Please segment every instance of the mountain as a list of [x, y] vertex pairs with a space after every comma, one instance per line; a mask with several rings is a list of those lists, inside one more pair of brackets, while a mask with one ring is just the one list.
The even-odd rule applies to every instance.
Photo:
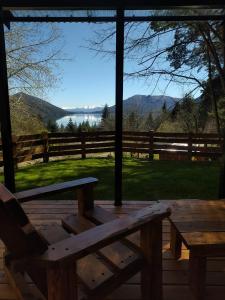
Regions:
[[15, 100], [16, 99], [25, 105], [31, 114], [38, 117], [46, 124], [49, 120], [53, 120], [53, 121], [63, 117], [69, 114], [68, 112], [44, 100], [21, 92], [16, 94], [12, 96]]
[[[160, 112], [164, 103], [166, 103], [167, 110], [171, 110], [174, 106], [176, 102], [180, 100], [179, 98], [176, 98], [168, 96], [160, 95], [156, 96], [146, 95], [135, 95], [123, 101], [123, 109], [125, 114], [129, 113], [134, 111], [142, 115], [143, 115], [150, 112], [156, 113]], [[115, 111], [115, 106], [111, 106], [109, 109], [111, 113]]]
[[67, 112], [77, 114], [95, 114], [102, 113], [103, 107], [91, 107], [93, 108], [86, 107], [88, 108], [84, 107], [82, 108], [81, 106], [81, 108], [77, 108], [65, 109]]
[[49, 120], [53, 121], [66, 115], [68, 115], [68, 112], [47, 102], [47, 101], [41, 99], [24, 93], [18, 93], [10, 96], [10, 107], [12, 128], [12, 132], [17, 135], [24, 134], [32, 134], [40, 132], [46, 131], [46, 125]]

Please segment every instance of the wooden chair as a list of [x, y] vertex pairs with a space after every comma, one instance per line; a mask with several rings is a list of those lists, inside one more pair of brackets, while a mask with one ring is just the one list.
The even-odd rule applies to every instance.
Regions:
[[[122, 218], [118, 218], [99, 207], [94, 206], [93, 195], [93, 188], [97, 181], [94, 177], [72, 181], [12, 194], [2, 185], [0, 185], [0, 237], [7, 248], [4, 258], [5, 271], [19, 300], [39, 300], [47, 299], [52, 300], [103, 299], [121, 284], [141, 270], [141, 283], [142, 299], [162, 299], [162, 219], [170, 215], [169, 209], [163, 205], [159, 203], [138, 211], [132, 215]], [[19, 202], [29, 201], [38, 197], [72, 189], [76, 189], [78, 193], [78, 214], [69, 216], [62, 221], [62, 226], [57, 225], [45, 226], [37, 230], [30, 222]], [[140, 230], [140, 246], [133, 244], [127, 236]]]

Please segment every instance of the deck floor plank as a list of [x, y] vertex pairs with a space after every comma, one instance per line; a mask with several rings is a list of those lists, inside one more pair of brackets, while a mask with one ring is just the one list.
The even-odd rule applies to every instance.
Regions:
[[[170, 229], [169, 221], [164, 221], [163, 228], [163, 273], [164, 295], [164, 300], [194, 300], [188, 285], [188, 264], [189, 252], [183, 245], [182, 251], [182, 255], [179, 261], [175, 261], [172, 256], [169, 249]], [[36, 200], [35, 201], [24, 203], [23, 206], [31, 221], [36, 226], [54, 224], [60, 224], [60, 220], [75, 210], [76, 205], [74, 200]], [[213, 257], [208, 259], [207, 266], [207, 287], [206, 300], [224, 299], [225, 289], [225, 258], [215, 258]], [[136, 300], [140, 299], [140, 275], [138, 274], [112, 293], [107, 299], [112, 300]], [[112, 201], [97, 201], [97, 204], [122, 218], [127, 214], [151, 204], [151, 202], [145, 201], [125, 201], [122, 207], [114, 207]], [[14, 294], [11, 288], [8, 284], [3, 269], [3, 262], [2, 257], [4, 249], [3, 243], [0, 240], [0, 300], [9, 300], [16, 299]], [[204, 212], [204, 201], [200, 200], [178, 200], [176, 201], [162, 200], [178, 210], [184, 211], [183, 207], [189, 202], [198, 203], [199, 207], [198, 211], [193, 215], [196, 219], [200, 218]]]

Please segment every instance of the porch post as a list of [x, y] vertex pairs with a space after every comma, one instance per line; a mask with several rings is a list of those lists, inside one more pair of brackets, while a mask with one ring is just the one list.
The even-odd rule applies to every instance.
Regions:
[[115, 123], [115, 127], [116, 131], [115, 136], [115, 206], [119, 206], [122, 205], [122, 154], [123, 156], [122, 147], [122, 142], [123, 120], [123, 81], [124, 59], [124, 9], [117, 9], [116, 33], [116, 96]]
[[4, 174], [5, 186], [12, 192], [16, 191], [15, 190], [14, 163], [13, 158], [12, 140], [11, 131], [10, 113], [9, 100], [8, 86], [7, 73], [6, 54], [5, 47], [5, 42], [3, 18], [3, 12], [0, 6], [0, 118], [1, 132], [2, 146], [4, 165]]

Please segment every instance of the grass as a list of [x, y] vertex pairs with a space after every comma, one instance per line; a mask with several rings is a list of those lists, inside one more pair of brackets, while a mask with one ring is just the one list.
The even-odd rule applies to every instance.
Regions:
[[[218, 162], [201, 162], [179, 161], [153, 161], [153, 162], [135, 159], [124, 159], [123, 174], [123, 200], [147, 200], [187, 198], [212, 199], [217, 198], [219, 167]], [[16, 183], [17, 191], [64, 181], [90, 176], [97, 177], [100, 181], [96, 189], [96, 199], [114, 199], [114, 160], [109, 158], [92, 158], [84, 160], [72, 159], [50, 162], [47, 164], [38, 164], [19, 168], [16, 172]], [[74, 199], [74, 193], [65, 193], [67, 194], [56, 195], [53, 199]], [[1, 174], [0, 181], [4, 180]]]

